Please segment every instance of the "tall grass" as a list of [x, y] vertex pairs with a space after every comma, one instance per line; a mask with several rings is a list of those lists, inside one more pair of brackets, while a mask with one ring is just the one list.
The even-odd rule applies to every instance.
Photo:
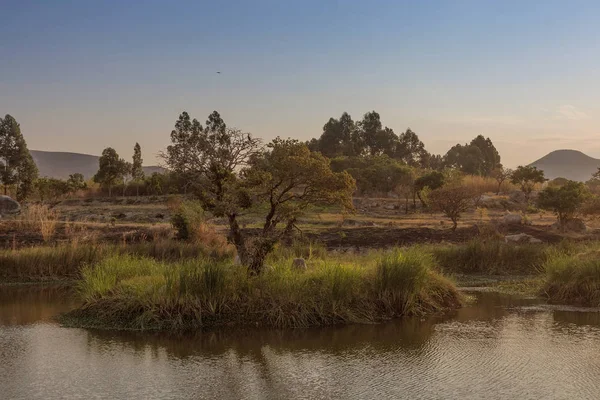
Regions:
[[278, 327], [303, 327], [356, 322], [369, 323], [405, 315], [416, 315], [458, 307], [462, 299], [452, 284], [431, 269], [432, 258], [415, 250], [398, 251], [367, 263], [358, 264], [341, 260], [315, 258], [305, 273], [292, 270], [290, 260], [282, 258], [259, 276], [249, 276], [245, 268], [226, 262], [217, 262], [205, 257], [174, 263], [163, 262], [126, 255], [119, 255], [103, 260], [94, 267], [83, 268], [80, 290], [85, 305], [68, 315], [66, 320], [75, 325], [128, 329], [178, 330], [223, 325], [260, 325]]
[[596, 248], [577, 254], [565, 254], [555, 253], [548, 259], [544, 265], [545, 275], [545, 280], [542, 292], [550, 302], [558, 303], [600, 307], [600, 251]]
[[144, 256], [160, 260], [173, 261], [194, 258], [201, 256], [211, 257], [218, 260], [232, 257], [233, 252], [225, 252], [220, 249], [212, 249], [192, 243], [164, 240], [149, 242], [143, 242], [124, 245], [115, 245], [91, 243], [73, 243], [54, 246], [25, 248], [17, 250], [0, 250], [0, 282], [23, 282], [62, 279], [72, 279], [79, 278], [82, 267], [87, 264], [94, 264], [113, 255], [129, 254], [137, 256]]
[[444, 246], [428, 246], [434, 257], [439, 268], [445, 273], [459, 273], [470, 274], [474, 273], [498, 275], [507, 274], [533, 274], [538, 273], [547, 256], [548, 245], [520, 245], [508, 244], [498, 240], [490, 240], [474, 239], [464, 244]]

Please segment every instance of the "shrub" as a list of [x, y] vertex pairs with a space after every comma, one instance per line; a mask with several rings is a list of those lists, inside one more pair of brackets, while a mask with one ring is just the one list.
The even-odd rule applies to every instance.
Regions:
[[198, 202], [188, 201], [184, 201], [177, 205], [171, 217], [171, 222], [176, 232], [176, 238], [182, 240], [188, 240], [193, 238], [195, 230], [205, 221], [204, 211]]

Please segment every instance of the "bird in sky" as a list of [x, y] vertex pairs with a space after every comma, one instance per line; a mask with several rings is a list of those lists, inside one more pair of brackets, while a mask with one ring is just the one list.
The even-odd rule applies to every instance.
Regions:
[[217, 71], [217, 74], [221, 74], [221, 72], [219, 71]]

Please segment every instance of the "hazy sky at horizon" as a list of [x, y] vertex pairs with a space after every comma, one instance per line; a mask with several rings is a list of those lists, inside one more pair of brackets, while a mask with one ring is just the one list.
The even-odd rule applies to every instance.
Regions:
[[115, 147], [121, 156], [130, 158], [135, 141], [142, 145], [146, 165], [155, 163], [154, 155], [168, 145], [170, 130], [183, 109], [203, 122], [212, 110], [218, 110], [227, 123], [268, 140], [278, 135], [306, 140], [320, 135], [324, 122], [347, 111], [357, 120], [367, 111], [378, 110], [384, 124], [399, 134], [408, 127], [417, 132], [429, 151], [443, 154], [455, 143], [466, 143], [479, 133], [492, 138], [507, 167], [528, 163], [558, 148], [573, 148], [600, 159], [600, 141], [596, 127], [600, 117], [600, 1], [300, 1], [142, 1], [48, 1], [0, 0], [0, 114], [12, 114], [20, 123], [30, 149], [100, 154], [106, 146]]

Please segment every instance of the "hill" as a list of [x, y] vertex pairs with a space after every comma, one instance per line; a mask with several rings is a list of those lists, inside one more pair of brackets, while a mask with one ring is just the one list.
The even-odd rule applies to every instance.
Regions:
[[551, 179], [562, 177], [572, 180], [585, 182], [590, 179], [592, 174], [600, 167], [600, 159], [593, 158], [577, 150], [557, 150], [550, 153], [536, 161], [530, 164], [544, 171], [546, 178]]
[[[70, 174], [79, 173], [83, 174], [86, 179], [92, 178], [98, 169], [99, 156], [76, 153], [64, 152], [54, 152], [31, 150], [30, 152], [39, 170], [39, 176], [44, 177], [50, 177], [62, 179], [67, 179]], [[148, 166], [143, 168], [146, 175], [150, 175], [154, 172], [164, 172], [163, 168], [156, 166]]]

